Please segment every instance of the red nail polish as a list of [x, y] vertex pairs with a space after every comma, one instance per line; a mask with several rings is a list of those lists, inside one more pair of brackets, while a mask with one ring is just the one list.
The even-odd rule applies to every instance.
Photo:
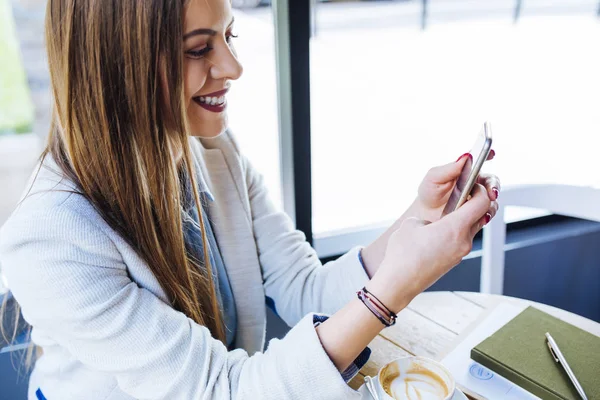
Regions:
[[483, 225], [487, 225], [490, 222], [492, 217], [490, 213], [486, 213], [485, 218], [485, 224]]
[[493, 187], [492, 190], [495, 196], [494, 200], [497, 200], [499, 196], [499, 192], [497, 188]]
[[456, 161], [457, 162], [458, 162], [466, 156], [470, 157], [472, 160], [472, 155], [469, 153], [465, 153], [459, 157]]
[[493, 157], [494, 157], [496, 153], [495, 150], [492, 149], [490, 152], [490, 156]]

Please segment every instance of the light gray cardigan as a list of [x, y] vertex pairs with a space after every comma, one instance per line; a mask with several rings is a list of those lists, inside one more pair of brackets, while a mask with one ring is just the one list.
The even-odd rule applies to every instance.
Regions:
[[[220, 342], [212, 338], [209, 331], [170, 307], [164, 292], [146, 264], [124, 240], [110, 228], [84, 197], [62, 191], [74, 185], [56, 175], [57, 167], [48, 157], [29, 194], [0, 231], [0, 259], [9, 287], [22, 307], [24, 317], [33, 327], [32, 340], [43, 349], [43, 356], [37, 361], [30, 380], [29, 399], [36, 399], [35, 392], [40, 386], [47, 400], [214, 399], [360, 399], [360, 394], [348, 387], [322, 347], [314, 328], [312, 312], [334, 313], [350, 300], [368, 279], [354, 250], [324, 267], [301, 233], [295, 230], [289, 218], [272, 205], [261, 177], [240, 153], [232, 135], [228, 132], [212, 139], [189, 139], [204, 183], [216, 199], [209, 206], [216, 236], [229, 276], [238, 317], [236, 350], [230, 351]], [[263, 354], [265, 331], [265, 295], [274, 299], [279, 315], [293, 328], [283, 340], [273, 339]]]

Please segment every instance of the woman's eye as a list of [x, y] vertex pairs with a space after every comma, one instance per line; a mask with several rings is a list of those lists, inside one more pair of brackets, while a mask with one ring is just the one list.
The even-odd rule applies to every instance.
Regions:
[[228, 43], [231, 43], [231, 39], [235, 38], [239, 37], [238, 36], [232, 33], [228, 33], [230, 34], [227, 34], [226, 39]]
[[198, 49], [193, 50], [189, 50], [185, 53], [188, 55], [192, 57], [193, 58], [200, 58], [204, 56], [210, 51], [212, 50], [212, 48], [208, 46], [205, 46], [205, 47]]

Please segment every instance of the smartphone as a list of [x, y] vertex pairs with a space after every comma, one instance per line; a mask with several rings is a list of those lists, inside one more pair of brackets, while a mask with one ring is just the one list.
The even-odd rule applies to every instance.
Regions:
[[482, 167], [484, 163], [487, 159], [491, 150], [492, 142], [492, 136], [491, 125], [489, 122], [485, 122], [477, 137], [476, 141], [470, 152], [473, 158], [468, 159], [459, 177], [443, 212], [443, 215], [449, 214], [459, 208], [467, 201], [476, 182]]

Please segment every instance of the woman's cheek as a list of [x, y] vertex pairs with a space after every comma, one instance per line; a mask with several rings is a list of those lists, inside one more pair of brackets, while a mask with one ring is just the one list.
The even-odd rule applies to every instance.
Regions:
[[202, 87], [205, 85], [206, 81], [207, 74], [204, 68], [204, 60], [189, 60], [186, 64], [184, 70], [186, 94], [186, 97], [191, 100], [192, 97], [200, 95]]

